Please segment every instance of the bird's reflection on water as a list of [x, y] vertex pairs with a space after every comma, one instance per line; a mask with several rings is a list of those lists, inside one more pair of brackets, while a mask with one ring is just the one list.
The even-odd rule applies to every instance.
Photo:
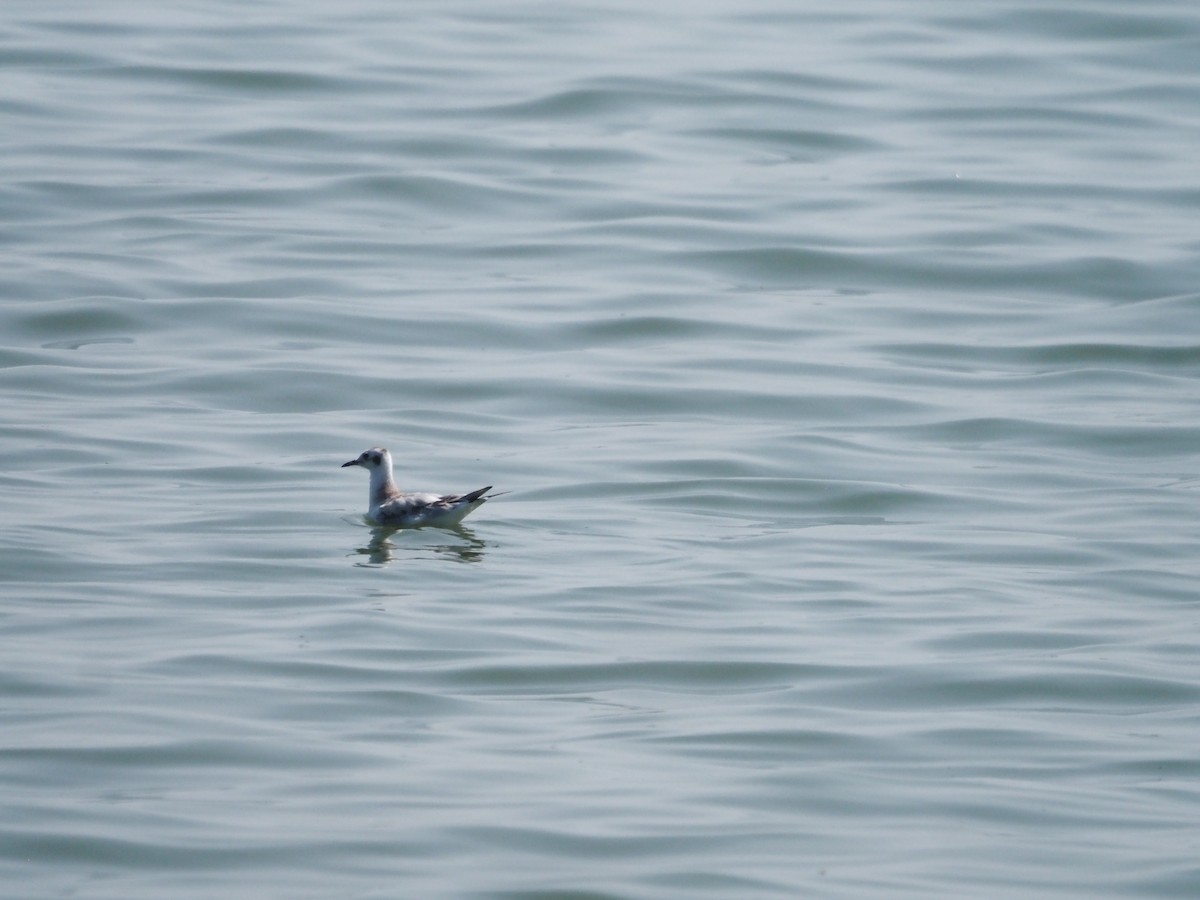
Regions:
[[469, 528], [461, 525], [452, 528], [425, 528], [419, 529], [378, 526], [371, 528], [371, 539], [366, 546], [354, 550], [355, 555], [367, 556], [367, 560], [355, 560], [355, 566], [380, 566], [389, 564], [401, 558], [442, 558], [461, 563], [476, 563], [483, 558], [487, 544]]

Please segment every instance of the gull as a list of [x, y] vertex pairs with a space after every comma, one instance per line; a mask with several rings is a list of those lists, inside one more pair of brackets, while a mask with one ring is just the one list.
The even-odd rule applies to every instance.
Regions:
[[490, 486], [461, 495], [442, 495], [421, 492], [401, 493], [393, 480], [391, 454], [386, 448], [374, 447], [362, 452], [357, 458], [345, 462], [342, 467], [358, 466], [367, 470], [370, 476], [368, 518], [377, 524], [401, 527], [455, 526], [467, 515], [489, 499]]

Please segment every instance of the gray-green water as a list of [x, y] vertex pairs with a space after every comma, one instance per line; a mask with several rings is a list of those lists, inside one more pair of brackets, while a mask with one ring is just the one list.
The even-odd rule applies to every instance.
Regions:
[[[0, 9], [0, 464], [0, 894], [6, 897], [157, 898], [1196, 897], [1200, 892], [1200, 591], [1200, 186], [1200, 13], [1193, 2], [721, 2], [704, 4], [260, 3], [17, 3]], [[473, 515], [463, 531], [374, 532], [363, 523], [365, 477], [338, 465], [373, 443], [393, 448], [403, 487], [511, 490]]]

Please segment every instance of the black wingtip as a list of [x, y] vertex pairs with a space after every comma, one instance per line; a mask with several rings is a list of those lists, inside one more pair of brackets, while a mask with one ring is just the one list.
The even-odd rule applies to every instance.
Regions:
[[463, 495], [461, 499], [470, 502], [475, 502], [481, 499], [486, 493], [492, 489], [492, 486], [488, 486]]

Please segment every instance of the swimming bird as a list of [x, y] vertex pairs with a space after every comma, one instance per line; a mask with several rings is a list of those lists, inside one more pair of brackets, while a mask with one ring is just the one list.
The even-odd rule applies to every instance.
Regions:
[[420, 492], [406, 493], [399, 491], [393, 479], [391, 454], [386, 448], [374, 447], [363, 452], [356, 458], [345, 462], [342, 467], [358, 466], [367, 470], [370, 476], [368, 518], [377, 524], [402, 527], [442, 526], [455, 526], [467, 515], [489, 499], [486, 495], [491, 486], [460, 495], [441, 495]]

